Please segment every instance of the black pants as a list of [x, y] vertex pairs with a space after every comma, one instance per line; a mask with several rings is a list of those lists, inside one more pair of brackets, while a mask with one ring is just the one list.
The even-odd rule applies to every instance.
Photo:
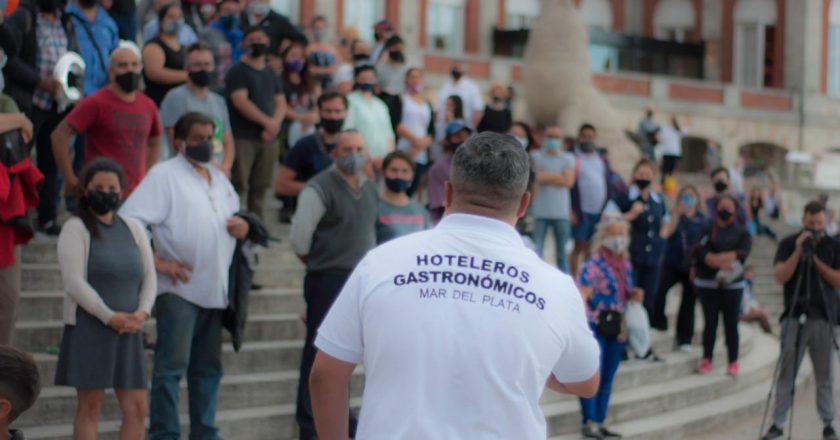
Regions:
[[54, 110], [46, 111], [33, 106], [32, 113], [33, 124], [37, 155], [37, 167], [44, 176], [44, 180], [39, 189], [38, 217], [40, 227], [56, 219], [60, 199], [60, 181], [56, 162], [54, 158], [50, 136], [62, 119], [64, 115]]
[[662, 155], [662, 175], [663, 181], [666, 176], [672, 175], [676, 171], [680, 156], [666, 155]]
[[[307, 314], [306, 319], [306, 338], [301, 361], [297, 402], [296, 418], [298, 423], [301, 440], [315, 439], [316, 434], [309, 390], [309, 377], [317, 350], [314, 345], [317, 331], [325, 317], [350, 275], [350, 272], [307, 272], [304, 281], [304, 296], [306, 303]], [[351, 412], [349, 427], [349, 434], [351, 438], [355, 436], [357, 421]]]
[[697, 296], [700, 300], [703, 307], [705, 322], [703, 337], [704, 358], [712, 359], [717, 331], [719, 314], [723, 313], [724, 328], [728, 357], [730, 363], [738, 360], [739, 348], [739, 338], [738, 327], [740, 306], [743, 293], [743, 289], [711, 289], [696, 287]]
[[665, 311], [668, 291], [678, 283], [682, 285], [682, 295], [676, 325], [676, 344], [681, 345], [691, 344], [694, 332], [694, 311], [696, 299], [694, 287], [690, 279], [689, 272], [665, 266], [662, 271], [659, 288], [659, 292], [655, 300], [654, 309], [651, 319], [651, 327], [664, 331], [668, 329], [667, 317]]

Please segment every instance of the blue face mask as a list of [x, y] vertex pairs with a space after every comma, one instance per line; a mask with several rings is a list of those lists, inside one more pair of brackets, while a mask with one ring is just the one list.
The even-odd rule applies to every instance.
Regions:
[[545, 142], [543, 144], [547, 149], [552, 150], [557, 150], [561, 148], [562, 147], [562, 143], [560, 139], [556, 138], [546, 138]]
[[685, 206], [689, 207], [693, 207], [695, 206], [697, 202], [697, 198], [695, 196], [688, 194], [684, 194], [681, 196], [681, 200]]

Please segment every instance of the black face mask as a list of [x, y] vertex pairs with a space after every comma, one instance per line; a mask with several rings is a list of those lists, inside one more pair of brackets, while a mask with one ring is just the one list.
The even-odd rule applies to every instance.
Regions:
[[463, 73], [459, 70], [454, 69], [450, 72], [452, 77], [455, 81], [458, 81], [463, 75]]
[[595, 144], [592, 142], [580, 142], [579, 145], [580, 149], [585, 153], [590, 153], [594, 151], [595, 151]]
[[367, 54], [355, 54], [353, 57], [354, 61], [358, 63], [359, 62], [365, 62], [369, 60], [371, 55]]
[[412, 182], [408, 180], [396, 178], [389, 178], [385, 177], [385, 186], [391, 191], [397, 193], [401, 193], [406, 191], [410, 187]]
[[97, 0], [79, 0], [79, 5], [84, 8], [90, 8], [96, 6], [98, 2]]
[[107, 192], [99, 190], [91, 190], [86, 193], [85, 197], [88, 206], [92, 212], [98, 215], [104, 215], [114, 210], [118, 207], [120, 200], [120, 194], [116, 192]]
[[61, 0], [38, 0], [38, 7], [41, 12], [49, 13], [53, 13], [60, 8], [61, 4]]
[[355, 83], [354, 85], [354, 89], [363, 92], [374, 92], [375, 86], [375, 84], [369, 83]]
[[118, 86], [126, 93], [130, 93], [135, 91], [138, 89], [140, 81], [140, 74], [133, 72], [126, 72], [115, 76], [115, 81]]
[[636, 179], [634, 182], [636, 185], [640, 190], [644, 190], [650, 186], [651, 182], [651, 180], [645, 179]]
[[204, 88], [209, 86], [213, 79], [214, 72], [209, 70], [202, 70], [198, 71], [189, 71], [188, 75], [190, 79], [196, 86]]
[[389, 59], [394, 62], [401, 63], [405, 62], [405, 58], [403, 52], [399, 51], [389, 51]]
[[184, 155], [188, 158], [195, 162], [200, 163], [206, 163], [210, 161], [212, 157], [213, 149], [213, 145], [209, 142], [204, 142], [194, 145], [186, 145], [184, 151]]
[[248, 46], [248, 51], [249, 55], [253, 58], [258, 58], [267, 54], [268, 52], [268, 45], [264, 43], [253, 43]]
[[723, 209], [717, 211], [717, 217], [722, 220], [722, 221], [727, 222], [733, 217], [733, 213], [730, 211]]
[[326, 133], [333, 134], [338, 133], [342, 129], [344, 122], [344, 118], [336, 119], [321, 118], [320, 123], [321, 128], [323, 128]]
[[729, 185], [725, 182], [720, 180], [714, 182], [714, 187], [716, 192], [721, 193], [727, 190], [728, 186]]

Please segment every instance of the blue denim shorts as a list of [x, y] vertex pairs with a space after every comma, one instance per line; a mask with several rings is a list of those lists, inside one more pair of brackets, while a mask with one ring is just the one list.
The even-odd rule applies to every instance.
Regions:
[[589, 242], [595, 232], [597, 224], [599, 223], [601, 216], [600, 214], [594, 214], [582, 213], [582, 216], [578, 220], [576, 224], [573, 228], [573, 237], [576, 242]]

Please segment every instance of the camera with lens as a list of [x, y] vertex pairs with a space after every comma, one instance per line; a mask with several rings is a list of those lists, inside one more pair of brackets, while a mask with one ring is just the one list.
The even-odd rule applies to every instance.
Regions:
[[813, 257], [815, 253], [816, 243], [821, 239], [825, 232], [821, 231], [809, 230], [812, 235], [802, 242], [802, 256], [805, 258], [809, 258]]

